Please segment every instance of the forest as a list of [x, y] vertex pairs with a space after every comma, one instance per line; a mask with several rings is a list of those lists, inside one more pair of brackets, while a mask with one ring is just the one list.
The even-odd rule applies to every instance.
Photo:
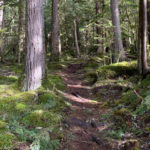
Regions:
[[0, 0], [0, 150], [150, 150], [150, 46], [150, 0]]

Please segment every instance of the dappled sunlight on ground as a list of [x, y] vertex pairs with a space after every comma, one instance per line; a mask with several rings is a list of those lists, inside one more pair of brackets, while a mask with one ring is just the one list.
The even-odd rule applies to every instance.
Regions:
[[61, 92], [62, 95], [70, 101], [79, 103], [83, 104], [81, 103], [94, 105], [96, 104], [99, 104], [99, 102], [92, 100], [80, 97], [79, 95], [75, 96], [71, 94], [60, 91], [58, 92]]

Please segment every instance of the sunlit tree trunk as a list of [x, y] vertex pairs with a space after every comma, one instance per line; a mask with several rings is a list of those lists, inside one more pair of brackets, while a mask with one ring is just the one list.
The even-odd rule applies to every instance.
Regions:
[[52, 60], [59, 60], [59, 59], [61, 55], [61, 42], [60, 38], [59, 23], [58, 10], [58, 6], [59, 0], [52, 0]]
[[80, 57], [80, 53], [78, 41], [77, 28], [77, 19], [74, 19], [74, 36], [75, 42], [76, 52], [76, 56], [79, 57]]
[[30, 90], [34, 90], [40, 87], [42, 82], [42, 79], [44, 75], [45, 69], [45, 62], [44, 53], [45, 55], [44, 49], [43, 30], [44, 32], [43, 17], [43, 0], [26, 0], [26, 7], [27, 12], [26, 25], [27, 25], [26, 30], [26, 47], [27, 51], [26, 58], [26, 66], [25, 70], [26, 74], [25, 86], [25, 90], [29, 91]]
[[139, 3], [139, 32], [138, 39], [139, 37], [138, 41], [139, 45], [138, 44], [139, 54], [138, 63], [139, 73], [143, 75], [147, 73], [148, 71], [147, 56], [147, 44], [146, 46], [147, 42], [147, 0], [140, 0]]
[[120, 18], [118, 6], [118, 0], [111, 0], [111, 8], [112, 18], [112, 22], [114, 33], [114, 58], [113, 62], [118, 62], [119, 60], [121, 61], [125, 59], [125, 55], [124, 53], [122, 40], [121, 31], [120, 22]]
[[100, 39], [100, 35], [102, 38], [102, 33], [101, 29], [98, 15], [100, 15], [100, 1], [98, 0], [95, 1], [96, 5], [95, 3], [96, 15], [96, 20], [97, 18], [96, 25], [96, 32], [97, 36], [96, 34], [97, 40], [97, 50], [98, 54], [101, 54], [103, 51], [101, 45], [102, 44]]
[[[3, 30], [5, 26], [5, 14], [4, 1], [0, 1], [0, 7], [1, 5], [0, 12], [0, 30]], [[5, 34], [1, 33], [0, 38], [0, 52], [1, 62], [4, 62], [3, 49], [4, 51], [4, 35]]]
[[21, 61], [22, 54], [24, 49], [24, 34], [25, 20], [25, 1], [24, 0], [20, 0], [19, 3], [19, 13], [18, 11], [19, 15], [19, 26], [18, 30], [19, 34], [18, 45], [19, 52], [18, 50], [18, 63], [22, 62]]

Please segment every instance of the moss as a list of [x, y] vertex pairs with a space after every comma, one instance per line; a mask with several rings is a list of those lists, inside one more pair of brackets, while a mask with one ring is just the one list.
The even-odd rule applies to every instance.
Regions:
[[22, 119], [22, 122], [26, 125], [32, 127], [46, 127], [56, 124], [60, 123], [61, 119], [62, 116], [58, 114], [52, 112], [41, 110], [36, 110], [32, 112], [28, 115]]
[[0, 84], [7, 84], [5, 83], [9, 84], [13, 83], [17, 81], [17, 77], [15, 76], [8, 76], [10, 77], [4, 76], [0, 76]]
[[48, 101], [52, 101], [57, 100], [57, 96], [58, 97], [54, 92], [46, 92], [40, 95], [39, 96], [38, 102], [41, 103], [47, 103]]
[[48, 69], [51, 70], [56, 70], [54, 71], [62, 69], [63, 65], [59, 63], [52, 63], [48, 64]]
[[134, 60], [133, 62], [123, 62], [110, 65], [103, 66], [97, 69], [98, 74], [100, 79], [115, 78], [119, 76], [124, 76], [122, 77], [127, 76], [125, 77], [130, 76], [136, 74], [137, 74], [137, 64]]
[[6, 128], [8, 124], [5, 122], [4, 121], [0, 121], [0, 129], [2, 129]]
[[18, 94], [19, 98], [20, 99], [25, 102], [27, 101], [31, 101], [35, 98], [36, 92], [35, 91], [31, 91], [29, 92], [22, 92]]
[[116, 106], [121, 104], [122, 106], [122, 104], [129, 107], [129, 109], [134, 110], [135, 110], [138, 105], [140, 104], [141, 100], [137, 97], [133, 91], [134, 90], [130, 90], [130, 91], [124, 93], [120, 99], [115, 102], [116, 104]]
[[0, 111], [8, 112], [12, 112], [14, 109], [15, 105], [15, 102], [12, 98], [11, 100], [11, 96], [10, 98], [6, 98], [2, 100], [0, 100]]
[[91, 62], [87, 64], [85, 68], [88, 69], [92, 69], [90, 68], [94, 69], [97, 69], [99, 66], [100, 65], [96, 62], [92, 61]]
[[146, 79], [143, 80], [139, 85], [140, 88], [147, 88], [150, 84], [150, 76], [149, 74], [146, 78]]
[[14, 147], [13, 141], [17, 138], [12, 134], [8, 132], [4, 133], [0, 133], [0, 150], [12, 150]]
[[150, 133], [150, 127], [146, 127], [145, 130], [146, 133]]
[[23, 112], [27, 107], [27, 105], [23, 103], [16, 103], [15, 109], [20, 112]]
[[43, 87], [46, 88], [50, 89], [51, 90], [56, 88], [60, 90], [64, 90], [66, 88], [65, 84], [61, 78], [60, 76], [54, 75], [49, 75], [48, 74], [47, 79], [46, 78], [43, 82]]
[[85, 82], [90, 83], [88, 84], [93, 84], [97, 82], [98, 78], [98, 76], [96, 72], [92, 71], [87, 73], [86, 73], [84, 77]]
[[131, 126], [132, 116], [132, 115], [131, 111], [126, 108], [122, 108], [118, 110], [116, 110], [113, 112], [115, 123], [116, 125], [122, 127]]
[[21, 74], [19, 77], [17, 82], [18, 86], [19, 89], [22, 90], [24, 85], [25, 75], [26, 74]]

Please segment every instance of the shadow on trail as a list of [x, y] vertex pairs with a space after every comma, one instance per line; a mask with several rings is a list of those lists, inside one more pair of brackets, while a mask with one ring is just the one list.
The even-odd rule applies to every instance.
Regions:
[[[60, 74], [64, 81], [67, 85], [67, 91], [64, 92], [60, 91], [57, 92], [61, 93], [71, 104], [71, 109], [67, 108], [65, 111], [67, 116], [63, 121], [62, 123], [63, 125], [66, 129], [66, 133], [64, 141], [62, 143], [60, 150], [68, 149], [69, 150], [111, 150], [111, 149], [108, 143], [100, 136], [100, 132], [105, 130], [108, 128], [109, 124], [104, 123], [100, 123], [100, 115], [103, 113], [101, 112], [105, 113], [105, 110], [101, 110], [100, 111], [99, 107], [101, 103], [91, 99], [92, 94], [91, 91], [91, 87], [83, 84], [84, 75], [84, 71], [83, 70], [84, 64], [68, 64], [68, 67], [63, 70]], [[107, 109], [106, 112], [107, 114]]]
[[[114, 83], [114, 85], [104, 85], [93, 88], [90, 86], [86, 86], [84, 82], [84, 64], [68, 64], [68, 67], [64, 69], [59, 74], [63, 79], [67, 86], [67, 90], [62, 92], [63, 91], [57, 91], [60, 93], [71, 103], [71, 107], [67, 107], [64, 112], [66, 116], [62, 122], [62, 125], [64, 129], [64, 138], [62, 142], [59, 150], [65, 150], [63, 149], [72, 150], [132, 150], [134, 144], [128, 140], [112, 140], [107, 137], [109, 131], [111, 131], [113, 124], [112, 119], [107, 119], [102, 116], [106, 116], [111, 113], [109, 108], [105, 108], [101, 107], [104, 103], [110, 100], [115, 100], [119, 98], [124, 87], [118, 86]], [[98, 95], [96, 94], [100, 94], [99, 101], [92, 100]]]

